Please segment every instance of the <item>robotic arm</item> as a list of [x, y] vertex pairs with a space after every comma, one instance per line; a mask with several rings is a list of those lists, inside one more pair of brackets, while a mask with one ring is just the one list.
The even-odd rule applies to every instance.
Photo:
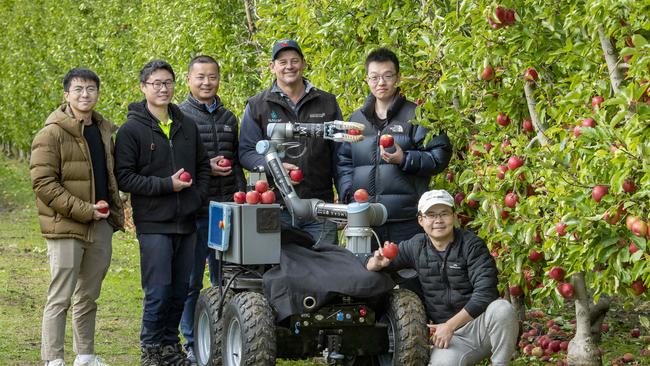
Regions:
[[276, 184], [292, 217], [303, 220], [319, 220], [332, 218], [341, 219], [347, 219], [348, 223], [345, 234], [348, 239], [347, 248], [354, 253], [369, 253], [372, 234], [371, 226], [377, 226], [386, 222], [387, 214], [386, 207], [379, 203], [353, 203], [348, 205], [340, 204], [326, 203], [318, 199], [303, 199], [298, 196], [280, 159], [287, 147], [285, 143], [288, 139], [300, 136], [329, 139], [338, 142], [357, 142], [363, 139], [363, 134], [348, 134], [349, 130], [363, 131], [364, 127], [362, 123], [339, 121], [333, 121], [322, 124], [308, 123], [272, 123], [268, 125], [267, 134], [271, 140], [260, 140], [256, 146], [256, 151], [264, 156], [270, 173]]

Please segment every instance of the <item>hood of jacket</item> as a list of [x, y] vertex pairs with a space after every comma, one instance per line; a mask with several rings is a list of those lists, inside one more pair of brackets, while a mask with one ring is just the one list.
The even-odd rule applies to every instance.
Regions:
[[[83, 122], [80, 120], [75, 118], [68, 104], [64, 103], [51, 113], [47, 118], [45, 124], [46, 125], [56, 124], [74, 137], [82, 137], [82, 126]], [[99, 113], [95, 111], [92, 111], [92, 120], [97, 122], [99, 127], [100, 126], [105, 123], [109, 123], [111, 134], [117, 130], [117, 126], [109, 122]]]

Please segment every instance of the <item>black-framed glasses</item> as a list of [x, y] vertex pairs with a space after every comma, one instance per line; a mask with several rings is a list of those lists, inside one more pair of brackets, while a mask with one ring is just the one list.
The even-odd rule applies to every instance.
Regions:
[[170, 80], [163, 82], [158, 80], [154, 82], [145, 82], [145, 84], [152, 85], [153, 89], [157, 91], [161, 90], [163, 86], [164, 85], [169, 91], [169, 89], [173, 89], [175, 85], [175, 81]]
[[389, 83], [394, 82], [397, 78], [397, 74], [387, 73], [389, 74], [379, 75], [375, 74], [371, 75], [368, 75], [367, 78], [368, 82], [375, 84], [379, 83], [380, 79], [387, 83]]

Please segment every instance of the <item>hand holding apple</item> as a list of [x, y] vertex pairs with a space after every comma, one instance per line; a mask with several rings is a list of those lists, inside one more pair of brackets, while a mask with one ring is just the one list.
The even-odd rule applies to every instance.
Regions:
[[106, 218], [109, 216], [109, 205], [106, 201], [102, 200], [98, 200], [93, 206], [94, 210], [93, 214], [93, 218], [94, 220], [98, 220]]
[[192, 177], [190, 173], [181, 168], [175, 173], [171, 176], [173, 189], [174, 192], [178, 192], [192, 185]]
[[398, 254], [399, 250], [398, 246], [393, 242], [387, 242], [389, 243], [385, 243], [382, 249], [382, 253], [384, 257], [390, 260], [394, 259]]
[[213, 176], [227, 176], [232, 174], [232, 161], [222, 156], [217, 156], [210, 159], [211, 172]]
[[[392, 147], [387, 150], [383, 145], [380, 145], [380, 156], [386, 163], [400, 165], [404, 158], [404, 153], [399, 144], [393, 143]], [[394, 152], [389, 151], [394, 149]]]

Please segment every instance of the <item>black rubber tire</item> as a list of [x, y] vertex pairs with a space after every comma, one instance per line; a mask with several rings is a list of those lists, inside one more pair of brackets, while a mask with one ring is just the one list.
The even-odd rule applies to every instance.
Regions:
[[[429, 359], [428, 332], [426, 322], [427, 317], [422, 303], [419, 297], [410, 290], [398, 289], [390, 291], [385, 314], [381, 315], [379, 321], [388, 324], [389, 341], [392, 345], [392, 349], [387, 353], [376, 357], [376, 364], [383, 366], [418, 366], [427, 365]], [[369, 360], [360, 360], [359, 365]]]
[[277, 346], [275, 332], [274, 316], [268, 302], [262, 294], [254, 292], [243, 292], [234, 296], [224, 308], [223, 319], [223, 330], [222, 353], [224, 366], [272, 366], [276, 364], [276, 354]]
[[[211, 287], [202, 291], [197, 300], [195, 311], [194, 326], [194, 349], [198, 366], [223, 366], [221, 355], [222, 345], [223, 319], [223, 312], [220, 320], [218, 317], [218, 312], [221, 298], [218, 287]], [[235, 294], [230, 290], [225, 293], [223, 304], [224, 308]]]

